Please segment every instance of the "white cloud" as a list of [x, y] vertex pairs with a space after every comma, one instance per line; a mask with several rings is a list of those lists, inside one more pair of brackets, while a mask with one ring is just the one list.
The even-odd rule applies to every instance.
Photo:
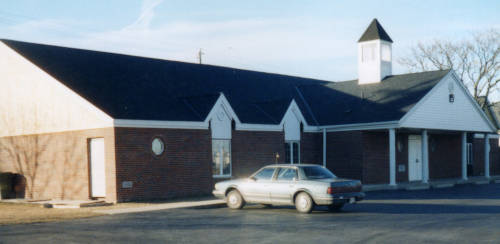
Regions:
[[153, 19], [155, 15], [155, 8], [163, 2], [163, 0], [143, 0], [142, 6], [141, 8], [141, 12], [139, 16], [135, 22], [129, 26], [125, 28], [132, 29], [145, 29], [149, 28]]

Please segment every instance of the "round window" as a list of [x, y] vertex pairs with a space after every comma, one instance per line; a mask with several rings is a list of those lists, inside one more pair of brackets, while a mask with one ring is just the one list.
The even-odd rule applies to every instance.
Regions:
[[164, 151], [165, 149], [164, 142], [159, 138], [155, 138], [152, 142], [152, 152], [157, 156], [161, 155]]

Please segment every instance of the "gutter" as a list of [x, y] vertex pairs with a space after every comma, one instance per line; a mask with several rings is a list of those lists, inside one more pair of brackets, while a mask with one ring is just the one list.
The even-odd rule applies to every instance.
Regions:
[[318, 130], [320, 130], [320, 131], [324, 129], [328, 132], [343, 131], [364, 130], [385, 129], [399, 128], [400, 127], [399, 120], [395, 120], [397, 121], [374, 122], [370, 123], [358, 123], [354, 124], [338, 125], [322, 126], [318, 126]]

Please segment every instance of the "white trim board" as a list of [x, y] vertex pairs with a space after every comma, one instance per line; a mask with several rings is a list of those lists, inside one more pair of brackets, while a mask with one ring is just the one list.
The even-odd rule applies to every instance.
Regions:
[[121, 127], [144, 128], [157, 128], [180, 129], [208, 129], [209, 127], [208, 123], [204, 122], [180, 121], [166, 121], [144, 120], [137, 120], [115, 119], [113, 123], [115, 127]]
[[[482, 139], [484, 138], [484, 134], [476, 133], [474, 133], [474, 138], [478, 139]], [[497, 134], [489, 134], [489, 139], [496, 139], [500, 138], [500, 136]]]
[[319, 131], [317, 132], [321, 132], [323, 128], [324, 129], [328, 132], [344, 131], [365, 130], [389, 129], [396, 128], [400, 128], [399, 123], [399, 121], [389, 121], [385, 122], [375, 122], [369, 123], [347, 124], [343, 125], [325, 126], [320, 126], [318, 127]]

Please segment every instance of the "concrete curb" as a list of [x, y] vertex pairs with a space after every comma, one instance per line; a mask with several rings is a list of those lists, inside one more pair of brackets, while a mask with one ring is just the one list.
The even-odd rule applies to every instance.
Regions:
[[475, 181], [474, 184], [477, 185], [481, 185], [488, 184], [491, 182], [488, 180], [478, 180], [480, 181]]
[[375, 185], [364, 185], [362, 186], [362, 190], [365, 192], [373, 191], [388, 190], [397, 190], [398, 188], [397, 186], [393, 186], [382, 184], [380, 184]]
[[405, 189], [410, 191], [417, 190], [426, 190], [430, 188], [430, 185], [428, 184], [424, 184], [420, 185], [411, 185], [406, 187]]
[[432, 185], [432, 188], [439, 189], [446, 188], [450, 188], [455, 186], [455, 184], [451, 183], [444, 183], [440, 184], [436, 184]]
[[194, 201], [190, 202], [179, 202], [173, 203], [155, 204], [151, 206], [140, 207], [132, 208], [114, 209], [106, 210], [96, 210], [92, 212], [106, 214], [118, 214], [135, 213], [153, 211], [173, 209], [184, 208], [198, 208], [219, 207], [226, 204], [224, 200], [217, 199], [217, 200]]

